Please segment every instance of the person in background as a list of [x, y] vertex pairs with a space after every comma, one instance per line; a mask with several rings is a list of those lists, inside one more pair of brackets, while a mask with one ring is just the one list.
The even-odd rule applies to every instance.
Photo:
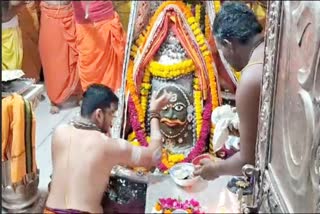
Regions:
[[255, 164], [255, 153], [258, 119], [260, 92], [261, 86], [263, 65], [264, 53], [264, 37], [262, 33], [262, 28], [255, 15], [249, 7], [243, 3], [237, 2], [227, 2], [222, 5], [221, 11], [217, 15], [214, 21], [213, 28], [213, 32], [218, 48], [222, 51], [224, 56], [231, 66], [240, 71], [242, 76], [236, 92], [236, 107], [240, 122], [239, 133], [240, 131], [240, 151], [228, 159], [214, 162], [207, 159], [201, 160], [200, 164], [197, 168], [194, 174], [199, 175], [205, 179], [212, 180], [220, 176], [227, 175], [242, 175], [242, 167], [246, 164]]
[[16, 1], [1, 1], [2, 19], [2, 70], [11, 70], [22, 69], [23, 49], [22, 36], [17, 14], [18, 9], [22, 6], [22, 2]]
[[266, 24], [267, 8], [267, 3], [268, 1], [263, 0], [259, 0], [257, 1], [243, 1], [247, 3], [247, 4], [252, 10], [255, 14], [259, 23], [260, 23], [263, 28], [264, 31], [265, 29]]
[[110, 135], [110, 130], [118, 104], [118, 98], [109, 87], [99, 84], [94, 84], [89, 86], [83, 97], [83, 102], [81, 108], [81, 117], [74, 120], [69, 125], [60, 125], [54, 132], [52, 138], [52, 156], [53, 170], [51, 186], [44, 213], [102, 213], [101, 201], [109, 181], [109, 177], [113, 166], [118, 165], [153, 167], [161, 160], [162, 136], [160, 132], [159, 121], [161, 108], [168, 104], [172, 94], [165, 92], [160, 96], [153, 94], [150, 105], [151, 141], [149, 147], [135, 147], [128, 142], [122, 139], [113, 139]]
[[90, 84], [97, 83], [109, 86], [111, 88], [116, 92], [120, 88], [122, 79], [122, 72], [124, 59], [126, 40], [126, 35], [124, 31], [118, 14], [114, 9], [112, 1], [72, 1], [75, 15], [77, 39], [76, 41], [77, 49], [79, 53], [78, 67], [81, 85], [84, 92]]
[[35, 79], [36, 82], [40, 80], [41, 63], [40, 58], [38, 47], [39, 39], [39, 15], [38, 17], [39, 2], [31, 1], [20, 1], [21, 5], [17, 13], [20, 27], [22, 35], [23, 50], [22, 69], [25, 73], [25, 77]]
[[114, 7], [118, 14], [120, 18], [120, 20], [122, 24], [123, 28], [124, 31], [127, 32], [131, 9], [131, 3], [133, 2], [126, 0], [123, 1], [121, 0], [117, 1], [113, 1]]
[[62, 104], [72, 96], [77, 96], [79, 102], [82, 92], [79, 79], [78, 68], [78, 53], [76, 49], [76, 32], [73, 9], [70, 1], [43, 1], [40, 3], [41, 17], [41, 23], [39, 41], [39, 48], [41, 60], [43, 68], [46, 90], [52, 106], [50, 112], [53, 113], [58, 113]]

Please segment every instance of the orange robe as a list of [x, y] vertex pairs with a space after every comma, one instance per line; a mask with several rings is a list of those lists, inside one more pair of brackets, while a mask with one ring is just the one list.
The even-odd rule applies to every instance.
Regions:
[[[122, 27], [118, 14], [111, 8], [109, 12], [100, 16], [96, 14], [100, 11], [95, 12], [94, 10], [90, 11], [89, 17], [96, 17], [96, 20], [91, 20], [83, 22], [79, 22], [76, 24], [77, 34], [77, 48], [79, 52], [79, 74], [82, 88], [84, 92], [90, 84], [97, 83], [102, 84], [110, 87], [115, 91], [121, 87], [122, 69], [124, 60], [126, 40], [126, 35]], [[83, 11], [79, 2], [73, 2], [76, 14], [79, 10], [78, 18]], [[99, 6], [99, 4], [110, 4], [110, 1], [92, 1], [91, 5]], [[104, 15], [108, 16], [106, 19]]]
[[18, 12], [19, 24], [22, 34], [23, 48], [23, 52], [22, 69], [25, 73], [25, 77], [30, 78], [34, 78], [37, 82], [40, 78], [41, 64], [40, 57], [38, 49], [39, 35], [39, 20], [37, 7], [38, 5], [33, 2], [21, 7]]
[[72, 95], [80, 94], [79, 75], [78, 77], [77, 66], [78, 54], [76, 48], [76, 33], [72, 5], [50, 5], [42, 1], [40, 5], [41, 9], [41, 23], [39, 45], [40, 54], [42, 63], [47, 93], [52, 103], [56, 104], [60, 104], [67, 100]]
[[33, 173], [37, 173], [36, 157], [35, 153], [36, 149], [35, 136], [36, 120], [29, 101], [24, 100], [22, 96], [17, 94], [12, 95], [2, 99], [2, 161], [10, 161], [11, 165], [11, 183], [17, 183], [22, 181], [26, 174]]

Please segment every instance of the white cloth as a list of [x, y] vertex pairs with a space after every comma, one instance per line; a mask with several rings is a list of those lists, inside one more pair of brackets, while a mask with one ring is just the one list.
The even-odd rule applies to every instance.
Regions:
[[19, 26], [18, 17], [16, 14], [12, 19], [7, 22], [2, 23], [2, 30], [5, 30], [11, 28], [15, 28]]
[[213, 137], [213, 148], [217, 151], [223, 147], [228, 141], [229, 135], [229, 129], [234, 129], [238, 130], [239, 128], [239, 118], [236, 112], [236, 109], [231, 107], [230, 105], [222, 105], [224, 106], [217, 107], [212, 113], [211, 120], [214, 125], [215, 123], [215, 129]]

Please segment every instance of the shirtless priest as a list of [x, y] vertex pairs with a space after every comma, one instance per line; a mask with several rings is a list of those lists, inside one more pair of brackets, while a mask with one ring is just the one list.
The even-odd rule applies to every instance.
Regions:
[[240, 122], [239, 130], [240, 132], [240, 151], [233, 156], [225, 160], [221, 161], [213, 162], [207, 159], [203, 159], [199, 168], [195, 171], [195, 175], [199, 175], [205, 179], [212, 180], [220, 176], [227, 175], [242, 175], [242, 167], [247, 164], [255, 165], [255, 152], [257, 132], [259, 107], [260, 91], [262, 76], [264, 53], [264, 36], [262, 32], [262, 27], [259, 23], [255, 15], [248, 6], [240, 2], [225, 2], [222, 6], [221, 10], [215, 18], [213, 26], [213, 33], [217, 43], [217, 47], [222, 50], [224, 56], [229, 63], [236, 69], [241, 71], [241, 79], [236, 92], [236, 107]]
[[110, 135], [110, 129], [114, 115], [117, 109], [118, 99], [111, 89], [105, 86], [98, 84], [92, 84], [84, 94], [81, 109], [81, 118], [74, 120], [69, 124], [60, 126], [53, 132], [52, 147], [53, 173], [52, 178], [51, 189], [46, 204], [45, 213], [102, 213], [103, 210], [100, 204], [108, 183], [111, 170], [116, 165], [141, 166], [149, 167], [154, 166], [160, 161], [162, 144], [159, 123], [159, 111], [167, 104], [171, 97], [170, 93], [164, 92], [160, 97], [155, 94], [152, 97], [150, 105], [151, 139], [151, 144], [147, 147], [135, 147], [124, 140], [120, 139], [112, 139]]

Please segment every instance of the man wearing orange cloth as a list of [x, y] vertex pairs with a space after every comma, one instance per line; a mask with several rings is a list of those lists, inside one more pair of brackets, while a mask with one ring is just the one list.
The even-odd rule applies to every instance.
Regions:
[[27, 1], [20, 1], [24, 4], [19, 8], [18, 15], [19, 25], [21, 30], [22, 36], [23, 50], [22, 69], [25, 73], [25, 77], [35, 79], [37, 82], [40, 78], [41, 64], [40, 57], [38, 49], [39, 35], [39, 29], [38, 2], [32, 1], [28, 3], [24, 3]]
[[41, 23], [39, 43], [40, 56], [43, 67], [45, 83], [48, 96], [52, 104], [51, 113], [58, 113], [60, 105], [68, 99], [72, 95], [77, 95], [78, 97], [81, 92], [77, 67], [78, 55], [76, 48], [76, 31], [74, 21], [74, 15], [72, 6], [70, 1], [44, 1], [40, 3], [41, 13]]
[[78, 63], [80, 80], [83, 91], [91, 84], [96, 83], [102, 84], [108, 86], [114, 90], [112, 91], [117, 91], [121, 87], [122, 70], [124, 59], [126, 40], [126, 36], [117, 13], [114, 9], [112, 1], [74, 1], [72, 2], [74, 9], [77, 34], [77, 48], [79, 52], [79, 59]]
[[131, 7], [131, 1], [125, 0], [127, 1], [113, 1], [115, 9], [117, 12], [120, 18], [120, 20], [122, 24], [124, 31], [127, 32], [128, 28], [129, 19]]

